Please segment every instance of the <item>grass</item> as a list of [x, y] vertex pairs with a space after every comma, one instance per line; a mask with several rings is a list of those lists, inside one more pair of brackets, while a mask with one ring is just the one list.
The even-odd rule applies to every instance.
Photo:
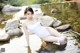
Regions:
[[[80, 11], [78, 9], [77, 3], [73, 2], [75, 3], [70, 2], [72, 3], [54, 3], [50, 4], [42, 5], [41, 6], [42, 11], [48, 15], [56, 18], [62, 21], [63, 24], [71, 24], [72, 29], [75, 31], [80, 32]], [[55, 8], [57, 8], [60, 12], [61, 13], [57, 13], [55, 14], [56, 13], [51, 13], [51, 10]]]

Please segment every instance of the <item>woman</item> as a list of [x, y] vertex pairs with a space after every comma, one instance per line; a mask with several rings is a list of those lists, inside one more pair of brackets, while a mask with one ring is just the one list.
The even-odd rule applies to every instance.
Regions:
[[[35, 34], [43, 40], [48, 42], [52, 42], [59, 45], [63, 45], [67, 43], [67, 39], [64, 35], [63, 37], [63, 34], [61, 34], [56, 30], [50, 27], [44, 27], [38, 19], [39, 18], [35, 18], [33, 17], [34, 13], [32, 8], [30, 7], [29, 7], [25, 9], [24, 14], [27, 18], [25, 22], [22, 24], [23, 28], [24, 31], [26, 36], [27, 36], [30, 34], [29, 31]], [[26, 37], [26, 38], [27, 38], [28, 37]]]

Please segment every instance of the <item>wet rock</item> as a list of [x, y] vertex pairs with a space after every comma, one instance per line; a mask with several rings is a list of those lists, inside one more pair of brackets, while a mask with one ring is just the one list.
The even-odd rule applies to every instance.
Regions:
[[38, 52], [41, 53], [55, 53], [55, 52], [58, 48], [59, 47], [51, 42], [45, 42], [43, 43], [42, 44], [42, 45]]
[[70, 29], [70, 24], [67, 24], [54, 28], [59, 31], [64, 31], [68, 29], [69, 27]]
[[3, 13], [5, 14], [10, 13], [17, 12], [21, 10], [21, 8], [12, 6], [10, 5], [5, 5], [3, 9], [2, 10]]
[[56, 53], [54, 52], [58, 50], [63, 51], [64, 50], [67, 45], [68, 44], [62, 45], [58, 45], [54, 44], [51, 42], [46, 42], [46, 46], [45, 43], [43, 46], [43, 43], [39, 51], [37, 52], [42, 53]]
[[0, 32], [0, 43], [2, 41], [6, 41], [10, 40], [10, 36], [6, 33], [4, 32], [6, 31], [2, 30]]

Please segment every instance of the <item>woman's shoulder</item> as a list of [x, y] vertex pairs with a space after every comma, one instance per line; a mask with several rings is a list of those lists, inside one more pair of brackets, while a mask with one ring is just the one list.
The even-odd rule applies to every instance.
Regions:
[[38, 16], [36, 15], [33, 16], [34, 19], [38, 19]]
[[27, 25], [27, 21], [25, 19], [22, 23], [23, 25]]

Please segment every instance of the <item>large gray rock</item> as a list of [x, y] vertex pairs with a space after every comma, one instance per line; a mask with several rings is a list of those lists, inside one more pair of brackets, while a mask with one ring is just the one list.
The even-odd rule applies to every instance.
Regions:
[[9, 36], [10, 35], [12, 37], [17, 36], [21, 36], [23, 33], [21, 29], [20, 28], [20, 24], [19, 20], [13, 20], [11, 21], [6, 23], [5, 30]]
[[67, 24], [54, 28], [59, 31], [64, 31], [70, 27], [70, 24]]
[[17, 28], [21, 27], [20, 26], [20, 21], [18, 20], [12, 20], [7, 22], [5, 27], [6, 29], [6, 31]]
[[40, 21], [41, 21], [44, 26], [49, 26], [56, 27], [62, 24], [63, 23], [59, 20], [58, 20], [54, 17], [49, 16], [47, 15], [43, 15], [43, 13], [38, 13], [40, 14], [37, 14], [33, 17], [38, 17]]
[[10, 40], [10, 36], [6, 33], [5, 32], [3, 29], [1, 32], [0, 30], [0, 41], [6, 41]]
[[2, 10], [3, 13], [6, 14], [12, 14], [10, 13], [14, 14], [12, 13], [17, 12], [21, 10], [21, 8], [20, 7], [16, 7], [9, 5], [5, 5], [3, 9]]
[[61, 21], [56, 19], [57, 18], [53, 18], [53, 21], [49, 26], [54, 28], [59, 26], [63, 23]]
[[18, 37], [22, 35], [23, 34], [21, 30], [22, 29], [16, 28], [14, 29], [9, 29], [11, 30], [7, 31], [7, 34], [11, 36], [11, 37], [18, 36]]
[[44, 16], [38, 16], [39, 20], [41, 21], [44, 26], [49, 26], [54, 20], [52, 19], [54, 18], [46, 15]]

